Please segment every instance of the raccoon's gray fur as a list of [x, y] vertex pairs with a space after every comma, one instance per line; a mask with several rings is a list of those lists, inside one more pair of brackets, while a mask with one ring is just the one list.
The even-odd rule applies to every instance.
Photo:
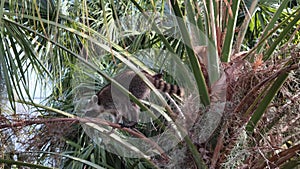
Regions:
[[[93, 112], [93, 116], [91, 113], [87, 113], [87, 116], [92, 116], [94, 117], [104, 112], [108, 112], [113, 114], [117, 117], [116, 122], [118, 122], [120, 116], [124, 117], [129, 120], [137, 122], [138, 118], [138, 106], [131, 102], [128, 96], [126, 96], [113, 85], [109, 84], [103, 88], [95, 95], [91, 99], [87, 108], [88, 112]], [[133, 71], [126, 71], [118, 75], [114, 79], [124, 87], [130, 91], [137, 99], [146, 99], [150, 94], [150, 89], [142, 79]], [[175, 94], [181, 97], [184, 95], [184, 90], [176, 85], [169, 84], [162, 80], [162, 74], [151, 75], [144, 71], [142, 71], [151, 83], [159, 90], [163, 92], [171, 94]]]

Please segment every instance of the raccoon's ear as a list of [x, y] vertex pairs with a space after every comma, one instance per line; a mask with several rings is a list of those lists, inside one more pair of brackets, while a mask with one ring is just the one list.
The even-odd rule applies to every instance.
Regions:
[[98, 96], [97, 95], [93, 95], [90, 100], [90, 103], [94, 104], [98, 103]]

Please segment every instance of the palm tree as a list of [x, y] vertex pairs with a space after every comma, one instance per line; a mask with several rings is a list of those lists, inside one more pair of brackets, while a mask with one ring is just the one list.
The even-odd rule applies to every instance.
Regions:
[[[68, 1], [60, 2], [40, 0], [19, 2], [5, 1], [1, 2], [0, 23], [1, 27], [0, 62], [1, 78], [5, 84], [9, 108], [2, 106], [0, 111], [1, 147], [2, 153], [0, 159], [4, 167], [23, 166], [45, 168], [51, 167], [72, 168], [158, 168], [162, 167], [177, 168], [229, 168], [250, 167], [259, 168], [280, 166], [290, 168], [299, 164], [299, 132], [297, 127], [299, 94], [299, 65], [299, 23], [300, 15], [299, 4], [295, 1], [285, 0], [281, 3], [264, 1], [179, 1], [117, 1]], [[117, 124], [83, 118], [82, 108], [96, 91], [100, 90], [109, 82], [128, 95], [132, 101], [147, 112], [148, 123], [139, 123], [134, 129], [121, 126]], [[139, 68], [150, 73], [165, 71], [162, 78], [169, 83], [185, 87], [185, 97], [179, 98], [160, 94], [140, 72], [139, 75], [153, 90], [152, 104], [137, 99], [112, 78], [126, 68], [138, 72]], [[20, 112], [17, 103], [26, 106], [25, 113]], [[45, 96], [41, 102], [37, 103], [38, 96]], [[108, 134], [107, 129], [117, 128]], [[129, 140], [138, 137], [138, 141]]]

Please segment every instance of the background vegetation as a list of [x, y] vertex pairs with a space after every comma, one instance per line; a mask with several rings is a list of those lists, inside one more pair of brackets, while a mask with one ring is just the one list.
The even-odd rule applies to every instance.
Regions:
[[[0, 118], [0, 160], [2, 168], [102, 168], [263, 168], [296, 168], [300, 162], [300, 131], [299, 127], [300, 77], [299, 65], [300, 17], [299, 1], [294, 0], [272, 1], [257, 0], [251, 1], [215, 1], [211, 0], [199, 1], [186, 0], [154, 1], [137, 1], [133, 0], [69, 1], [35, 0], [12, 1], [2, 0], [0, 4], [0, 72], [1, 101]], [[182, 142], [177, 146], [169, 151], [151, 158], [126, 158], [108, 152], [96, 144], [86, 135], [79, 122], [77, 110], [80, 99], [86, 100], [89, 96], [86, 91], [98, 90], [110, 81], [114, 75], [126, 66], [132, 69], [139, 67], [143, 69], [154, 69], [150, 65], [139, 60], [136, 53], [146, 49], [164, 50], [175, 54], [190, 70], [195, 78], [201, 102], [195, 103], [206, 107], [193, 114], [199, 117]], [[226, 105], [220, 116], [211, 116], [211, 108], [222, 104]], [[212, 121], [216, 123], [210, 132], [202, 129], [209, 125]], [[200, 139], [205, 131], [205, 139]], [[42, 100], [36, 99], [43, 96]]]

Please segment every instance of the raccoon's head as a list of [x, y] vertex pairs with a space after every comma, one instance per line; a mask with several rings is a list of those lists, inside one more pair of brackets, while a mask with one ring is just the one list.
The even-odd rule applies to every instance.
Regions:
[[98, 97], [97, 95], [93, 95], [89, 101], [88, 102], [85, 109], [84, 110], [85, 116], [90, 117], [96, 117], [100, 114], [103, 113], [104, 109], [104, 107], [100, 105], [98, 105]]
[[84, 109], [84, 115], [85, 117], [96, 118], [100, 118], [104, 120], [106, 120], [115, 123], [117, 122], [115, 111], [106, 110], [104, 107], [104, 106], [98, 104], [98, 97], [97, 95], [93, 95], [86, 105], [86, 109]]

